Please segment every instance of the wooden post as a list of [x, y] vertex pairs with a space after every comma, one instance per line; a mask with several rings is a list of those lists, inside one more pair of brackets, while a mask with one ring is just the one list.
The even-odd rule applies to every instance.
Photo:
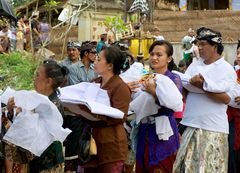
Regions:
[[139, 56], [142, 52], [142, 48], [141, 50], [142, 44], [141, 45], [142, 41], [141, 36], [142, 38], [141, 33], [142, 27], [141, 18], [140, 9], [138, 12], [138, 22], [140, 26], [139, 29], [139, 35], [138, 42], [139, 40], [138, 49], [138, 54]]
[[29, 16], [29, 9], [27, 5], [26, 10], [26, 18], [30, 17]]
[[232, 0], [229, 0], [229, 5], [228, 5], [230, 10], [232, 10]]
[[153, 15], [155, 7], [155, 0], [151, 0], [153, 1], [149, 1], [150, 13], [149, 11], [150, 17], [149, 18], [150, 22], [153, 22]]
[[29, 20], [30, 36], [30, 40], [31, 50], [32, 54], [34, 54], [34, 49], [33, 42], [33, 38], [32, 33], [33, 33], [31, 24], [32, 22], [32, 17], [30, 17]]
[[126, 24], [127, 20], [127, 14], [128, 16], [127, 9], [128, 11], [127, 6], [127, 0], [123, 0], [126, 2], [124, 2], [125, 4], [125, 8], [124, 21]]
[[37, 0], [36, 3], [36, 12], [38, 9], [39, 0]]
[[64, 38], [62, 50], [61, 60], [64, 59], [64, 52], [66, 45], [67, 37], [67, 33]]

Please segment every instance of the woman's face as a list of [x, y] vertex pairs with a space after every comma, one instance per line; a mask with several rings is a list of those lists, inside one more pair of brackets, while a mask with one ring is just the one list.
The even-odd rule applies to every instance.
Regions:
[[172, 57], [167, 56], [167, 50], [165, 46], [163, 45], [156, 45], [150, 54], [150, 66], [155, 70], [167, 69], [169, 61], [170, 63], [172, 59]]
[[96, 58], [94, 62], [94, 69], [95, 73], [100, 74], [98, 75], [103, 75], [109, 72], [112, 72], [113, 71], [112, 64], [108, 64], [106, 60], [105, 54], [105, 50], [103, 50], [103, 52], [102, 50]]
[[240, 48], [238, 48], [237, 52], [237, 56], [236, 61], [237, 59], [237, 63], [240, 67]]
[[34, 87], [37, 92], [43, 94], [51, 87], [51, 83], [49, 82], [51, 82], [50, 78], [48, 78], [46, 77], [45, 68], [42, 66], [41, 65], [38, 69], [34, 78]]

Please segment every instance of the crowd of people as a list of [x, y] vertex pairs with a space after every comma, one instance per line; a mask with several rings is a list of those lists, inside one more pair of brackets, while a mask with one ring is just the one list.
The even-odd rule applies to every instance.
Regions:
[[[240, 44], [238, 44], [236, 61], [239, 65], [233, 67], [221, 56], [224, 50], [221, 33], [208, 28], [202, 27], [197, 30], [196, 36], [191, 35], [193, 31], [189, 30], [190, 35], [183, 38], [183, 45], [186, 50], [178, 68], [174, 62], [172, 44], [162, 38], [153, 42], [149, 49], [149, 71], [142, 69], [142, 77], [138, 80], [126, 82], [122, 76], [136, 63], [143, 65], [142, 59], [133, 57], [126, 45], [119, 42], [106, 46], [107, 34], [101, 35], [101, 40], [97, 45], [89, 41], [80, 43], [76, 41], [69, 41], [67, 45], [67, 57], [62, 61], [46, 60], [40, 65], [34, 78], [34, 86], [37, 93], [47, 96], [51, 102], [55, 104], [62, 116], [63, 122], [62, 127], [72, 130], [63, 143], [55, 141], [38, 157], [28, 151], [1, 139], [2, 146], [1, 151], [2, 156], [1, 163], [6, 173], [18, 172], [23, 173], [61, 173], [65, 172], [88, 173], [201, 173], [236, 173], [240, 172], [240, 138], [239, 134], [240, 92], [239, 84], [240, 78], [239, 66], [240, 52]], [[107, 91], [111, 107], [118, 109], [124, 113], [124, 117], [120, 119], [111, 118], [106, 116], [93, 114], [99, 121], [92, 121], [74, 113], [70, 110], [64, 108], [61, 102], [59, 88], [76, 85], [83, 82], [99, 84], [100, 88]], [[14, 97], [9, 99], [3, 110], [2, 137], [14, 122], [14, 118], [23, 110], [15, 104]], [[43, 31], [39, 32], [36, 18], [32, 25], [35, 37], [46, 41], [48, 27], [45, 21], [40, 25]], [[90, 142], [93, 137], [97, 150], [92, 156], [89, 151], [91, 147]], [[79, 105], [82, 110], [92, 114], [87, 108]], [[3, 33], [8, 31], [5, 27], [1, 27]], [[26, 34], [21, 31], [23, 40]], [[187, 80], [183, 78], [184, 75], [189, 76]], [[24, 30], [23, 21], [20, 28]], [[0, 50], [5, 48], [3, 43]], [[36, 41], [36, 45], [40, 43]]]
[[34, 12], [31, 17], [32, 18], [28, 19], [24, 16], [22, 16], [18, 17], [18, 21], [16, 24], [3, 21], [0, 25], [0, 53], [8, 53], [11, 51], [31, 51], [31, 35], [30, 35], [32, 32], [32, 46], [35, 53], [42, 45], [46, 47], [47, 44], [50, 39], [50, 37], [51, 25], [47, 23], [47, 18], [43, 17], [40, 22], [38, 12]]

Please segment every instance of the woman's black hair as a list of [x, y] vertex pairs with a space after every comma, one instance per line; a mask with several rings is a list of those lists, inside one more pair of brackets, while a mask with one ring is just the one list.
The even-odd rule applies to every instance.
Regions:
[[95, 48], [90, 41], [85, 41], [87, 42], [83, 42], [81, 48], [80, 55], [81, 59], [83, 59], [85, 55], [85, 53], [89, 53], [88, 54], [93, 50], [91, 49], [95, 49]]
[[42, 23], [47, 23], [47, 19], [48, 18], [44, 17], [43, 16]]
[[149, 51], [150, 54], [153, 50], [155, 46], [162, 46], [162, 45], [166, 47], [166, 52], [169, 57], [173, 55], [173, 47], [171, 43], [165, 40], [159, 40], [161, 41], [157, 41], [153, 42], [154, 43], [150, 46]]
[[[167, 55], [169, 56], [167, 57], [171, 57], [173, 54], [173, 47], [171, 43], [165, 40], [161, 40], [157, 41], [153, 42], [154, 43], [150, 46], [149, 51], [150, 54], [153, 50], [155, 46], [165, 46]], [[176, 66], [177, 67], [175, 63], [174, 64], [174, 60], [173, 57], [171, 62], [169, 62], [168, 66], [168, 70], [170, 71], [175, 70]]]
[[129, 68], [129, 64], [130, 65], [127, 57], [127, 53], [120, 50], [118, 47], [114, 46], [109, 46], [111, 47], [103, 47], [102, 51], [105, 51], [105, 55], [107, 63], [109, 63], [113, 64], [113, 71], [114, 75], [118, 75], [123, 71], [128, 68]]
[[89, 50], [81, 50], [80, 53], [81, 60], [85, 55], [85, 52], [89, 53], [91, 51]]
[[45, 71], [46, 77], [51, 78], [52, 78], [53, 81], [52, 86], [53, 90], [56, 91], [57, 91], [57, 88], [61, 86], [64, 83], [69, 72], [67, 68], [68, 67], [62, 66], [64, 67], [59, 66], [56, 61], [52, 60], [45, 60], [44, 62], [43, 60], [43, 65], [42, 65], [45, 69]]

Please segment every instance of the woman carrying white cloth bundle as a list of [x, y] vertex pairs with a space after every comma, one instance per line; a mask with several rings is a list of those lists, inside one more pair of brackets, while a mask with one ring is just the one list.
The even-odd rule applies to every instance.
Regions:
[[[37, 149], [33, 151], [38, 151], [42, 147], [43, 143], [45, 144], [48, 139], [48, 135], [44, 132], [49, 131], [50, 132], [59, 131], [54, 134], [50, 134], [55, 139], [57, 138], [56, 135], [66, 135], [63, 133], [69, 133], [72, 131], [65, 129], [64, 131], [62, 127], [63, 120], [62, 116], [64, 116], [63, 107], [58, 97], [58, 88], [64, 81], [68, 72], [68, 71], [65, 67], [61, 67], [54, 61], [50, 60], [46, 60], [38, 69], [34, 81], [34, 85], [37, 92], [33, 97], [25, 98], [26, 99], [32, 98], [31, 102], [35, 102], [34, 97], [40, 96], [35, 99], [41, 99], [43, 96], [50, 104], [52, 101], [52, 105], [54, 108], [54, 112], [48, 111], [52, 108], [45, 106], [39, 107], [43, 108], [40, 110], [46, 115], [39, 115], [39, 119], [37, 114], [31, 115], [29, 116], [35, 116], [38, 120], [37, 124], [32, 124], [36, 126], [30, 128], [29, 126], [24, 128], [26, 129], [33, 130], [26, 135], [20, 134], [24, 131], [21, 129], [17, 131], [22, 131], [19, 133], [21, 145], [25, 144], [24, 140], [29, 142], [28, 148], [36, 148], [35, 146], [37, 145]], [[62, 144], [59, 140], [54, 140], [42, 153], [39, 157], [35, 157], [30, 163], [30, 172], [39, 173], [39, 172], [44, 173], [56, 173], [54, 172], [63, 173], [64, 171], [64, 161]], [[26, 173], [27, 171], [23, 165], [29, 162], [33, 157], [29, 158], [25, 155], [29, 153], [27, 149], [23, 150], [19, 149], [19, 147], [10, 145], [6, 145], [6, 158], [14, 163], [17, 163], [21, 165], [21, 172]], [[19, 98], [11, 98], [8, 102], [8, 109], [13, 115], [13, 109], [19, 100]], [[26, 114], [21, 115], [16, 113], [17, 117], [15, 118], [15, 122], [19, 122], [20, 116], [24, 118], [21, 119], [27, 121]], [[31, 133], [37, 135], [38, 139], [34, 135], [33, 140], [25, 138], [32, 135]], [[6, 167], [9, 168], [5, 171], [8, 173], [12, 173], [11, 167]], [[36, 144], [35, 140], [42, 141], [39, 139], [43, 137], [42, 142]], [[19, 112], [25, 111], [21, 108], [17, 108]], [[31, 95], [30, 91], [25, 91], [25, 93]], [[39, 134], [34, 132], [44, 130]], [[47, 129], [41, 126], [48, 126]], [[5, 134], [9, 138], [13, 136], [9, 137], [8, 133]], [[25, 105], [28, 105], [27, 101], [25, 101]], [[52, 114], [45, 114], [47, 113], [51, 112]], [[36, 123], [32, 121], [28, 123]], [[12, 125], [14, 127], [14, 120]], [[67, 137], [65, 136], [63, 140]], [[23, 126], [25, 125], [19, 124]], [[30, 146], [34, 144], [34, 146]], [[39, 125], [40, 123], [41, 127]]]
[[192, 77], [189, 82], [194, 86], [197, 87], [203, 91], [202, 93], [196, 93], [189, 91], [186, 96], [186, 108], [184, 113], [184, 117], [181, 123], [187, 127], [182, 137], [181, 145], [177, 155], [176, 161], [173, 169], [173, 173], [184, 173], [203, 172], [226, 173], [228, 165], [228, 133], [229, 129], [227, 116], [226, 112], [230, 97], [226, 94], [235, 83], [237, 78], [235, 73], [231, 65], [227, 63], [221, 55], [223, 51], [222, 39], [220, 33], [204, 27], [197, 30], [197, 36], [200, 55], [201, 59], [191, 64], [185, 73]]
[[151, 46], [149, 50], [150, 56], [150, 64], [155, 73], [142, 79], [143, 86], [143, 90], [130, 104], [130, 109], [136, 113], [136, 123], [139, 123], [139, 131], [137, 136], [138, 140], [137, 142], [136, 165], [136, 173], [155, 173], [153, 172], [171, 173], [175, 158], [175, 154], [179, 147], [179, 142], [177, 124], [174, 116], [174, 112], [182, 111], [183, 106], [181, 93], [182, 87], [181, 81], [179, 76], [171, 72], [172, 68], [174, 64], [172, 56], [173, 54], [173, 48], [170, 42], [164, 40], [160, 41], [155, 41]]
[[100, 75], [100, 77], [96, 78], [93, 82], [100, 84], [100, 88], [106, 90], [108, 94], [110, 101], [111, 107], [118, 109], [124, 113], [124, 117], [121, 119], [116, 119], [100, 115], [96, 115], [99, 121], [95, 122], [88, 122], [91, 126], [92, 130], [92, 135], [96, 142], [97, 154], [92, 156], [90, 160], [83, 165], [85, 173], [122, 173], [123, 169], [124, 163], [127, 157], [128, 148], [127, 143], [127, 137], [124, 128], [123, 124], [125, 120], [128, 110], [129, 104], [131, 97], [131, 92], [126, 83], [125, 84], [119, 76], [121, 70], [125, 70], [128, 60], [126, 54], [122, 52], [119, 48], [115, 47], [104, 47], [100, 52], [94, 63], [94, 69], [96, 73]]

